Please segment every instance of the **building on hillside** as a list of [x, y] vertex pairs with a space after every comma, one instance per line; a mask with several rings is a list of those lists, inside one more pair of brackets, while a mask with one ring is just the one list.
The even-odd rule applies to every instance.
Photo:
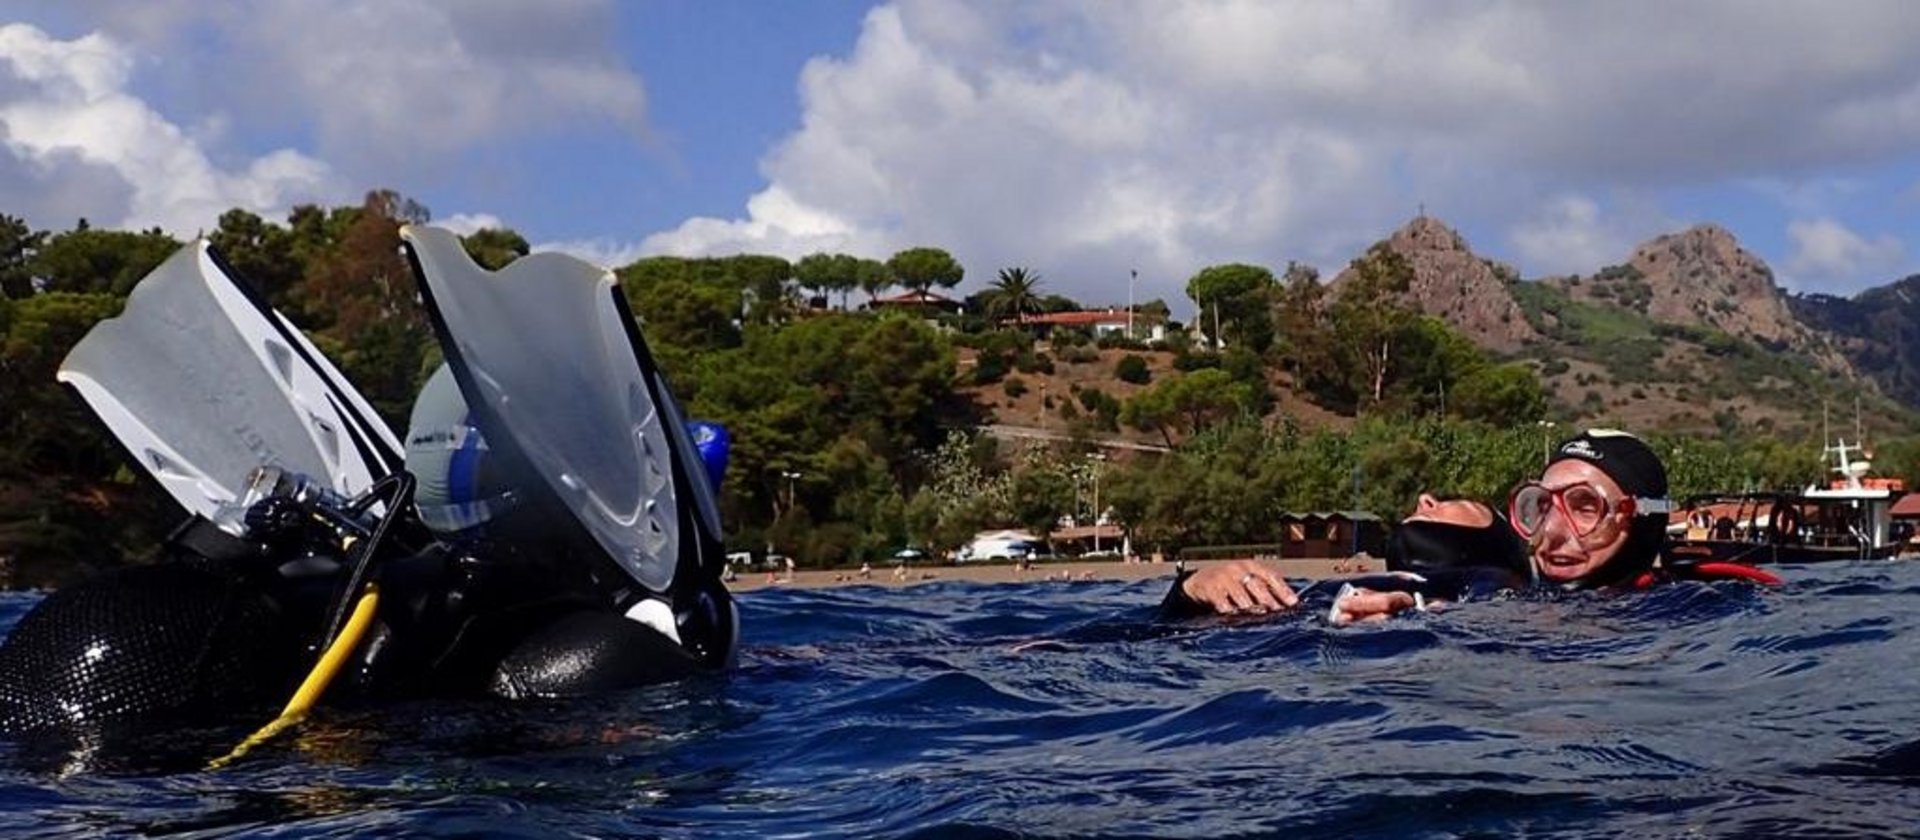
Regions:
[[869, 308], [875, 310], [887, 309], [914, 312], [930, 319], [936, 318], [941, 315], [960, 315], [964, 309], [963, 303], [927, 290], [909, 290], [897, 295], [876, 297], [869, 304]]
[[1160, 341], [1166, 338], [1166, 319], [1158, 314], [1110, 307], [1103, 310], [1086, 310], [1057, 312], [1022, 316], [1016, 323], [1035, 332], [1040, 337], [1049, 336], [1053, 329], [1062, 327], [1087, 329], [1096, 339], [1105, 336], [1127, 336], [1131, 324], [1132, 338], [1144, 341]]
[[1057, 552], [1071, 556], [1087, 555], [1097, 551], [1106, 554], [1121, 554], [1126, 546], [1126, 533], [1118, 524], [1071, 525], [1058, 528], [1050, 533], [1049, 539]]
[[1899, 497], [1890, 510], [1891, 530], [1893, 538], [1909, 542], [1909, 551], [1920, 547], [1912, 544], [1920, 543], [1920, 491]]
[[1344, 558], [1363, 552], [1375, 557], [1384, 557], [1388, 533], [1388, 524], [1372, 512], [1347, 510], [1318, 512], [1283, 512], [1278, 519], [1282, 536], [1281, 553], [1282, 557]]

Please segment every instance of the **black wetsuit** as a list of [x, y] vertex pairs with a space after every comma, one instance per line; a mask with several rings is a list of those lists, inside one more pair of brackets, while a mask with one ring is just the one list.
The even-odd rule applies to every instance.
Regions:
[[[1426, 571], [1417, 577], [1390, 573], [1321, 580], [1296, 588], [1300, 610], [1324, 612], [1331, 607], [1342, 586], [1347, 585], [1374, 591], [1418, 593], [1423, 599], [1439, 601], [1458, 601], [1490, 597], [1499, 592], [1524, 588], [1528, 581], [1507, 569], [1485, 566]], [[1184, 620], [1215, 614], [1210, 606], [1193, 599], [1184, 592], [1183, 583], [1196, 572], [1182, 569], [1159, 607], [1162, 620]]]
[[[324, 540], [238, 539], [197, 517], [174, 533], [155, 564], [120, 569], [51, 594], [24, 617], [0, 647], [0, 734], [218, 718], [242, 708], [283, 705], [318, 658], [331, 620], [358, 594], [346, 592], [348, 568]], [[537, 554], [500, 543], [445, 544], [397, 539], [369, 578], [382, 595], [375, 620], [326, 696], [333, 703], [417, 697], [500, 696], [511, 698], [569, 696], [669, 681], [723, 667], [731, 653], [734, 622], [731, 601], [719, 581], [683, 574], [671, 605], [679, 641], [620, 613], [588, 570], [562, 546]]]

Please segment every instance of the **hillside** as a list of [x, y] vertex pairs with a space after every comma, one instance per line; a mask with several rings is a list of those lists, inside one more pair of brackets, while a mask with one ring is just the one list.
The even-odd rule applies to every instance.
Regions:
[[1777, 351], [1789, 351], [1809, 360], [1822, 369], [1849, 376], [1853, 370], [1829, 339], [1796, 319], [1788, 304], [1788, 296], [1775, 284], [1772, 270], [1762, 260], [1741, 247], [1733, 235], [1719, 226], [1706, 224], [1659, 236], [1636, 247], [1625, 263], [1603, 269], [1589, 278], [1554, 278], [1542, 281], [1557, 285], [1578, 301], [1618, 306], [1638, 312], [1657, 323], [1706, 328]]
[[[1125, 426], [1100, 427], [1082, 394], [1097, 391], [1124, 402], [1157, 383], [1183, 374], [1174, 368], [1174, 353], [1163, 351], [1111, 349], [1088, 350], [1086, 354], [1063, 352], [1043, 340], [1034, 344], [1035, 353], [1048, 355], [1053, 371], [1013, 371], [998, 383], [961, 385], [956, 390], [978, 408], [986, 424], [1038, 430], [1060, 435], [1083, 434], [1094, 438], [1157, 446], [1164, 442], [1159, 435]], [[1321, 407], [1303, 397], [1284, 374], [1272, 369], [1267, 380], [1276, 400], [1273, 415], [1287, 414], [1311, 428], [1346, 428], [1354, 419]], [[1152, 379], [1144, 385], [1122, 381], [1114, 372], [1121, 359], [1131, 354], [1143, 358]], [[964, 382], [977, 363], [978, 351], [961, 347], [956, 366]], [[1009, 390], [1006, 382], [1017, 379], [1021, 384]]]
[[[1513, 353], [1540, 339], [1538, 331], [1527, 321], [1509, 288], [1510, 279], [1516, 276], [1511, 268], [1473, 254], [1463, 237], [1439, 219], [1421, 214], [1381, 242], [1407, 259], [1415, 272], [1406, 297], [1417, 310], [1442, 318], [1474, 339], [1479, 345], [1498, 353]], [[1331, 285], [1336, 288], [1352, 276], [1351, 266], [1337, 274]]]
[[1802, 322], [1833, 337], [1841, 353], [1855, 369], [1878, 384], [1885, 394], [1909, 406], [1920, 406], [1920, 275], [1913, 275], [1890, 284], [1867, 290], [1850, 299], [1827, 295], [1794, 296], [1788, 301], [1794, 315]]
[[[1920, 276], [1849, 299], [1789, 296], [1775, 284], [1772, 270], [1721, 227], [1706, 224], [1651, 239], [1594, 274], [1520, 280], [1512, 268], [1476, 254], [1464, 237], [1435, 216], [1416, 217], [1377, 244], [1402, 256], [1412, 273], [1403, 302], [1420, 312], [1438, 317], [1495, 358], [1519, 361], [1534, 369], [1551, 404], [1547, 417], [1565, 425], [1616, 425], [1637, 430], [1722, 435], [1746, 431], [1798, 435], [1819, 429], [1824, 405], [1849, 418], [1857, 394], [1865, 420], [1876, 437], [1906, 433], [1920, 405]], [[1160, 436], [1123, 426], [1095, 430], [1080, 394], [1094, 390], [1123, 402], [1145, 389], [1116, 378], [1114, 365], [1131, 351], [1145, 358], [1155, 383], [1180, 375], [1167, 352], [1082, 349], [1048, 354], [1052, 369], [1010, 372], [1021, 384], [962, 385], [961, 392], [991, 423], [1064, 435], [1077, 431], [1083, 435], [1157, 446]], [[1269, 417], [1287, 414], [1309, 427], [1343, 428], [1354, 422], [1351, 413], [1318, 405], [1287, 374], [1271, 367], [1266, 378], [1276, 401]], [[1351, 266], [1327, 284], [1331, 294], [1353, 275]], [[963, 349], [960, 360], [963, 381], [974, 356]]]
[[[1877, 430], [1905, 431], [1920, 400], [1920, 346], [1904, 338], [1920, 331], [1920, 305], [1911, 304], [1920, 285], [1855, 302], [1795, 302], [1775, 285], [1771, 269], [1719, 226], [1701, 225], [1639, 244], [1623, 262], [1586, 275], [1521, 281], [1509, 269], [1474, 253], [1463, 237], [1434, 217], [1420, 216], [1379, 243], [1405, 257], [1414, 272], [1407, 299], [1420, 311], [1441, 318], [1487, 351], [1531, 362], [1555, 405], [1550, 413], [1563, 422], [1616, 424], [1637, 429], [1692, 432], [1814, 429], [1820, 422], [1823, 401], [1851, 407], [1855, 390], [1865, 390], [1868, 420]], [[1804, 320], [1795, 313], [1817, 309], [1824, 314]], [[1916, 347], [1911, 363], [1897, 348]], [[1902, 396], [1906, 406], [1879, 395]], [[1865, 373], [1865, 388], [1852, 386]]]

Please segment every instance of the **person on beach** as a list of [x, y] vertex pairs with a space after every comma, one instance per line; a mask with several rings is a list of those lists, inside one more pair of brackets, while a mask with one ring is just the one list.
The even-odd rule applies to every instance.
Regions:
[[[1563, 589], [1643, 588], [1665, 577], [1730, 577], [1777, 585], [1780, 579], [1757, 569], [1721, 563], [1713, 569], [1656, 567], [1665, 539], [1670, 505], [1666, 472], [1660, 459], [1641, 439], [1624, 432], [1596, 428], [1562, 442], [1538, 479], [1524, 482], [1511, 491], [1508, 517], [1474, 501], [1437, 499], [1423, 494], [1415, 511], [1394, 530], [1387, 553], [1390, 575], [1345, 582], [1328, 615], [1334, 624], [1380, 620], [1435, 600], [1455, 600], [1497, 588], [1522, 588], [1532, 584]], [[1296, 607], [1301, 598], [1276, 570], [1253, 561], [1235, 561], [1179, 576], [1162, 609], [1172, 617], [1197, 614], [1258, 614]]]

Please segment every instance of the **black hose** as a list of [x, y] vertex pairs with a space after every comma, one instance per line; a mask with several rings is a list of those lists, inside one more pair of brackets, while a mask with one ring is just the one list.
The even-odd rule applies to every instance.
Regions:
[[412, 498], [416, 482], [412, 475], [403, 471], [383, 478], [347, 506], [347, 511], [358, 517], [385, 493], [390, 493], [387, 513], [374, 528], [354, 558], [348, 576], [328, 613], [320, 645], [323, 649], [341, 631], [352, 607], [371, 574], [378, 551], [392, 525]]

